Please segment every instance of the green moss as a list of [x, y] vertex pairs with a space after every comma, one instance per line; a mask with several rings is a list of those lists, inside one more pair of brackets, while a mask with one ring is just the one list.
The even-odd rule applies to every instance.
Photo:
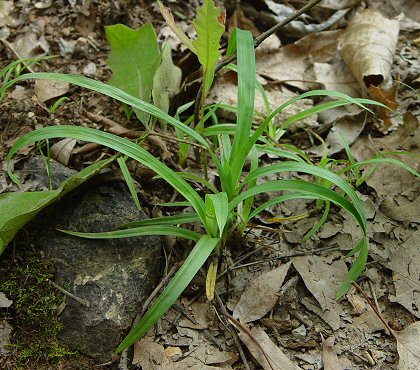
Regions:
[[74, 353], [58, 342], [57, 336], [61, 328], [57, 315], [59, 307], [63, 302], [63, 296], [50, 285], [48, 280], [52, 278], [52, 265], [38, 254], [31, 252], [25, 252], [18, 257], [2, 256], [0, 268], [0, 292], [5, 293], [7, 297], [13, 301], [12, 309], [13, 323], [14, 329], [12, 340], [13, 351], [17, 368], [29, 361], [32, 363], [55, 364], [63, 357]]

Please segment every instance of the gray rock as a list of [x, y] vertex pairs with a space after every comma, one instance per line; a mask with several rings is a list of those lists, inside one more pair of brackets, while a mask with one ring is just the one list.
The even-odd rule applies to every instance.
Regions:
[[88, 308], [76, 300], [66, 296], [66, 305], [60, 316], [63, 326], [60, 337], [69, 347], [91, 357], [100, 362], [108, 361], [120, 342], [127, 333], [137, 313], [159, 278], [160, 251], [161, 245], [159, 237], [154, 236], [118, 239], [91, 240], [74, 237], [58, 231], [55, 229], [74, 230], [88, 232], [97, 232], [113, 230], [121, 224], [146, 217], [144, 213], [137, 210], [130, 195], [121, 182], [107, 184], [87, 186], [73, 192], [41, 214], [32, 224], [31, 228], [35, 237], [35, 243], [43, 249], [46, 257], [52, 261], [56, 270], [55, 279], [56, 283], [76, 296], [89, 303]]
[[[24, 182], [29, 182], [33, 185], [30, 191], [42, 191], [49, 190], [49, 181], [47, 173], [46, 166], [42, 157], [36, 155], [23, 164], [23, 169], [26, 175]], [[51, 159], [50, 164], [51, 181], [52, 189], [57, 189], [61, 183], [77, 173], [77, 171], [64, 166], [58, 162]]]

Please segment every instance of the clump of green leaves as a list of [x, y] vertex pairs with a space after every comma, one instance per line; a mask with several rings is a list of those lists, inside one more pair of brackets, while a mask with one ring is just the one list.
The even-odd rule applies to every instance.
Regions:
[[24, 252], [20, 258], [14, 262], [0, 265], [0, 291], [4, 292], [13, 302], [13, 307], [15, 311], [13, 324], [15, 328], [12, 342], [16, 364], [21, 365], [30, 360], [32, 362], [55, 363], [63, 357], [75, 353], [70, 351], [58, 341], [57, 336], [62, 326], [57, 317], [58, 309], [64, 298], [49, 284], [48, 280], [52, 278], [52, 264], [33, 252]]
[[[329, 160], [324, 161], [321, 166], [314, 165], [303, 152], [293, 152], [272, 146], [266, 136], [274, 119], [283, 109], [299, 100], [319, 96], [331, 96], [334, 100], [317, 111], [347, 104], [355, 104], [369, 111], [365, 104], [382, 104], [366, 99], [356, 99], [340, 93], [322, 90], [310, 91], [292, 99], [271, 112], [255, 131], [252, 127], [256, 81], [254, 44], [251, 32], [237, 29], [236, 34], [238, 93], [237, 119], [234, 125], [216, 123], [208, 128], [204, 126], [205, 121], [214, 113], [217, 107], [202, 115], [200, 124], [194, 128], [179, 119], [179, 113], [174, 118], [155, 105], [117, 87], [80, 76], [60, 74], [38, 73], [22, 75], [4, 85], [0, 90], [0, 94], [11, 85], [23, 79], [43, 79], [64, 81], [102, 93], [132, 107], [142, 115], [147, 115], [173, 126], [182, 137], [201, 148], [204, 158], [213, 161], [221, 185], [211, 184], [205, 176], [182, 172], [175, 172], [136, 143], [114, 135], [85, 127], [63, 126], [47, 127], [28, 133], [17, 141], [9, 152], [8, 161], [21, 148], [36, 141], [64, 137], [69, 137], [101, 144], [137, 161], [154, 171], [180, 194], [193, 211], [187, 214], [143, 220], [126, 225], [117, 230], [104, 233], [80, 233], [76, 231], [65, 231], [71, 234], [93, 239], [128, 237], [143, 235], [172, 235], [193, 241], [194, 245], [189, 255], [170, 283], [136, 326], [121, 343], [116, 351], [121, 351], [134, 343], [145, 334], [176, 300], [199, 270], [209, 260], [206, 287], [208, 299], [212, 299], [221, 251], [229, 246], [229, 237], [233, 230], [243, 231], [250, 220], [271, 205], [295, 198], [313, 199], [326, 205], [324, 215], [310, 233], [316, 232], [325, 221], [332, 202], [352, 215], [359, 225], [360, 240], [347, 257], [355, 256], [354, 262], [337, 293], [337, 298], [342, 297], [364, 269], [368, 255], [367, 219], [361, 202], [350, 183], [329, 168]], [[219, 56], [222, 12], [215, 7], [212, 1], [205, 0], [203, 7], [198, 12], [199, 19], [195, 22], [199, 38], [193, 42], [178, 28], [168, 12], [165, 17], [186, 45], [195, 53], [208, 53], [200, 60], [204, 70], [203, 88], [204, 94], [210, 88], [214, 75], [214, 66]], [[298, 172], [313, 175], [314, 182], [299, 180], [278, 180], [262, 183], [257, 181], [269, 175], [284, 172]], [[254, 207], [254, 195], [283, 190], [283, 195], [273, 198], [258, 207]], [[260, 167], [259, 156], [262, 152], [274, 154], [284, 160], [264, 167]], [[309, 110], [289, 118], [286, 124], [291, 124], [315, 112]], [[198, 233], [181, 226], [191, 222], [200, 222], [203, 228]], [[190, 185], [191, 180], [207, 187], [207, 194], [203, 194]], [[208, 34], [213, 29], [218, 30], [218, 41]], [[279, 136], [272, 126], [274, 135]]]

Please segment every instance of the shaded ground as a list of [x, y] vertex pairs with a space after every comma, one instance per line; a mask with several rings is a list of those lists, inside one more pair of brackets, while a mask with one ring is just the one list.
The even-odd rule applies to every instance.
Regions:
[[[354, 289], [339, 303], [334, 300], [335, 291], [349, 266], [342, 258], [357, 242], [359, 234], [355, 222], [344, 212], [334, 208], [321, 232], [304, 243], [302, 238], [323, 214], [307, 201], [291, 201], [271, 208], [248, 229], [246, 240], [232, 241], [231, 249], [224, 262], [228, 272], [218, 285], [218, 291], [229, 312], [244, 322], [253, 322], [253, 334], [271, 356], [276, 357], [277, 346], [302, 369], [311, 369], [332, 368], [338, 352], [341, 368], [397, 369], [398, 360], [397, 344], [360, 294]], [[0, 55], [1, 67], [23, 55], [60, 55], [43, 63], [36, 70], [83, 74], [105, 82], [112, 75], [105, 61], [109, 53], [103, 26], [121, 22], [135, 28], [151, 20], [161, 40], [170, 37], [154, 2], [132, 1], [77, 2], [65, 1], [28, 3], [27, 1], [3, 2], [9, 16], [0, 16], [3, 44]], [[420, 265], [419, 245], [420, 201], [418, 180], [407, 171], [385, 164], [379, 168], [359, 190], [369, 219], [368, 234], [371, 239], [371, 253], [366, 271], [359, 283], [393, 329], [400, 330], [415, 322], [420, 316], [420, 302], [418, 292]], [[242, 329], [238, 328], [240, 340], [234, 329], [223, 319], [218, 304], [210, 305], [202, 293], [204, 278], [200, 274], [181, 299], [165, 316], [154, 331], [134, 347], [133, 367], [146, 369], [229, 368], [244, 369], [236, 343], [241, 343], [251, 369], [269, 368], [261, 354], [255, 354]], [[5, 158], [10, 147], [18, 137], [36, 128], [59, 124], [72, 124], [100, 128], [105, 127], [98, 117], [87, 116], [86, 112], [106, 117], [128, 128], [137, 128], [139, 124], [133, 117], [128, 121], [121, 106], [94, 93], [75, 87], [65, 93], [70, 99], [62, 103], [53, 114], [49, 111], [55, 100], [40, 101], [36, 96], [33, 83], [23, 83], [13, 89], [0, 104], [0, 158], [2, 165], [0, 176], [0, 192], [18, 190], [7, 177]], [[351, 143], [356, 160], [361, 160], [385, 151], [404, 150], [413, 154], [420, 152], [418, 115], [420, 111], [418, 94], [402, 85], [398, 99], [406, 124], [384, 133], [383, 121], [359, 115], [341, 118], [317, 117], [296, 128], [284, 137], [285, 141], [319, 155], [316, 133], [326, 139], [332, 156], [343, 159], [336, 136], [326, 138], [340, 127]], [[276, 53], [278, 40], [262, 51], [258, 72], [273, 103], [319, 85], [334, 89], [330, 75], [321, 73], [326, 64], [332, 65], [328, 50], [317, 48], [315, 41], [295, 47], [312, 58], [302, 58]], [[399, 74], [403, 82], [414, 86], [419, 75], [418, 49], [420, 33], [406, 26], [401, 31], [392, 70], [394, 76]], [[0, 284], [36, 257], [37, 246], [23, 232], [2, 256]], [[176, 194], [151, 178], [152, 174], [133, 165], [146, 212], [152, 215], [156, 203], [177, 199]], [[232, 16], [234, 2], [227, 2], [229, 22], [237, 21], [244, 27], [265, 30], [273, 19], [267, 20], [265, 1], [251, 2], [253, 6], [243, 1], [244, 16]], [[66, 356], [57, 364], [41, 350], [41, 358], [33, 357], [21, 366], [28, 369], [41, 368], [49, 362], [57, 369], [93, 368], [93, 363], [79, 356]], [[12, 308], [1, 313], [18, 333], [29, 331], [37, 338], [39, 329], [23, 322], [23, 315]], [[228, 87], [235, 88], [235, 79], [226, 73], [215, 85], [212, 97], [215, 101], [235, 99]], [[197, 64], [175, 43], [175, 59], [183, 69], [184, 75], [192, 80]], [[78, 169], [102, 156], [103, 148], [71, 156], [69, 166]], [[176, 167], [176, 145], [169, 141], [147, 144], [155, 155], [162, 156], [167, 149], [173, 154], [165, 163]], [[196, 0], [181, 5], [169, 2], [177, 20], [187, 22], [193, 18]], [[285, 77], [298, 63], [315, 69], [318, 74]], [[195, 96], [198, 84], [188, 84], [178, 98], [182, 104]], [[411, 9], [411, 21], [420, 21], [417, 6], [401, 1], [400, 8]], [[20, 353], [13, 353], [2, 366], [14, 368]], [[398, 156], [412, 167], [419, 169], [419, 158]], [[168, 268], [182, 257], [182, 250], [175, 247]], [[16, 157], [23, 162], [37, 152], [33, 147]], [[298, 38], [289, 33], [280, 35], [283, 42], [292, 43]], [[312, 15], [320, 22], [328, 17], [322, 11]], [[344, 28], [352, 11], [335, 26]], [[37, 183], [26, 182], [25, 190], [36, 190]], [[391, 17], [398, 13], [393, 9], [383, 8]], [[335, 336], [335, 346], [322, 340]], [[52, 313], [59, 305], [60, 295], [52, 305]], [[266, 156], [261, 159], [267, 163], [277, 160]], [[53, 293], [53, 288], [40, 292], [46, 296]], [[42, 266], [44, 278], [48, 278], [48, 268]], [[102, 368], [117, 368], [117, 361]], [[18, 160], [14, 167], [18, 173], [22, 166]], [[266, 345], [267, 333], [273, 342]], [[372, 8], [379, 3], [369, 2]], [[195, 167], [192, 157], [189, 166]], [[282, 66], [277, 70], [271, 64]]]

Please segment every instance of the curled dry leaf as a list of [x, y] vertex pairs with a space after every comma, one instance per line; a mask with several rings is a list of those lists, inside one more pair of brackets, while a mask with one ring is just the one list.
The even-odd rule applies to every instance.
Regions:
[[68, 166], [69, 160], [73, 150], [76, 143], [76, 139], [68, 138], [61, 140], [53, 145], [51, 146], [50, 150], [51, 158], [55, 159], [58, 162], [64, 165], [64, 166]]
[[399, 32], [399, 22], [387, 18], [377, 11], [368, 9], [356, 14], [351, 20], [341, 40], [339, 45], [343, 58], [364, 90], [370, 87], [370, 85], [379, 86], [384, 83], [389, 83], [391, 76], [391, 69], [393, 58], [396, 48]]

